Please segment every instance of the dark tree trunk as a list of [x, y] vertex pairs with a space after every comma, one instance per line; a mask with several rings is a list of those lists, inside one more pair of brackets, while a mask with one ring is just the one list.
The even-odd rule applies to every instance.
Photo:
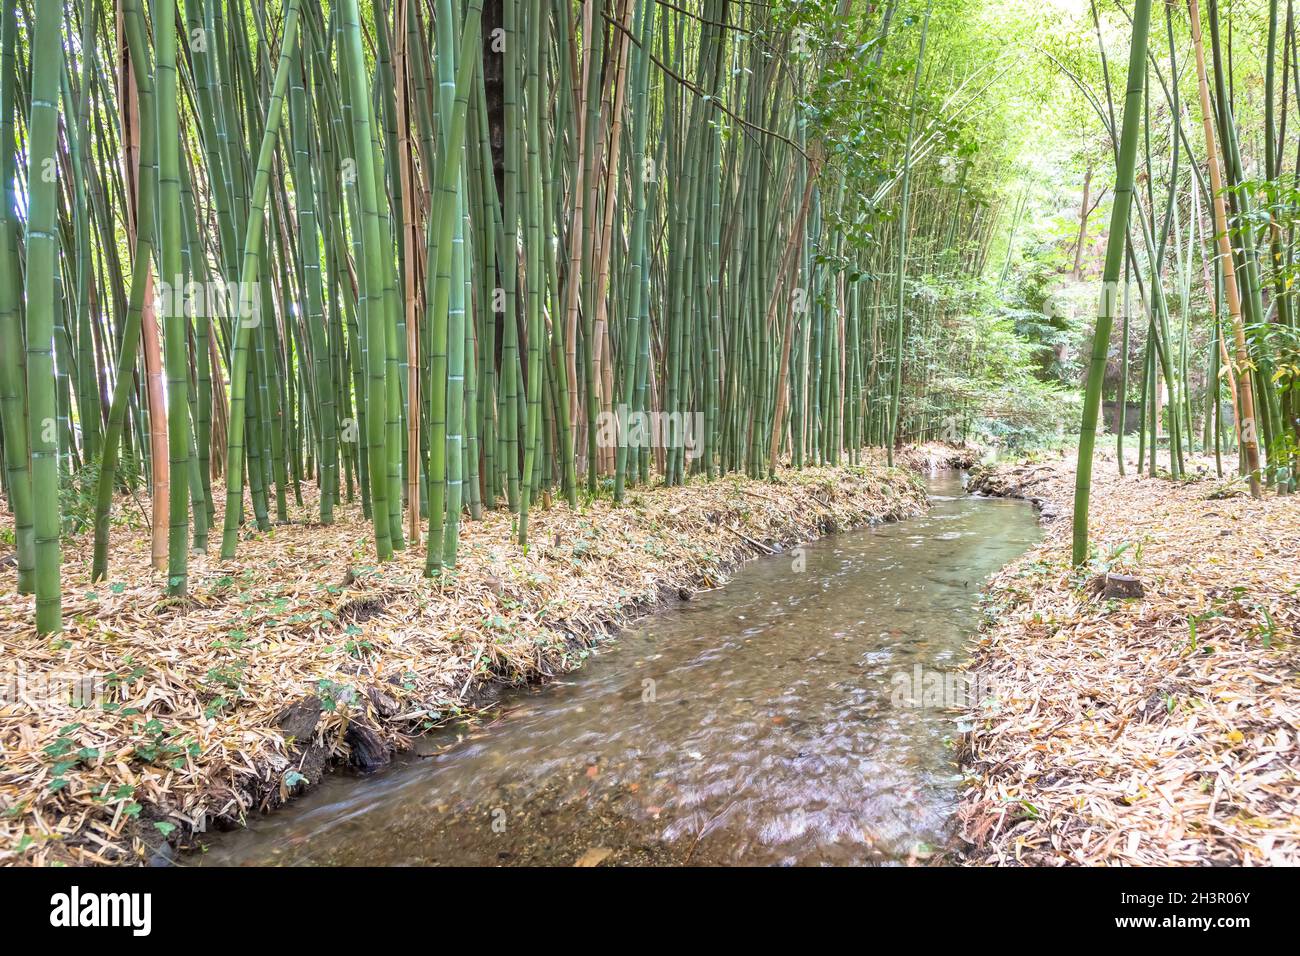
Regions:
[[506, 38], [503, 34], [503, 0], [485, 0], [482, 15], [482, 41], [483, 45], [484, 85], [487, 108], [489, 133], [498, 199], [504, 194], [504, 99], [503, 42], [513, 42], [515, 38]]

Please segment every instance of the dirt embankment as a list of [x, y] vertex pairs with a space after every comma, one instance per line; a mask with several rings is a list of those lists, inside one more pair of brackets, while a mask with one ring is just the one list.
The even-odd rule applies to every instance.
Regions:
[[[1094, 470], [1090, 528], [1093, 556], [1086, 568], [1074, 569], [1069, 560], [1075, 462], [1066, 459], [998, 467], [975, 477], [974, 488], [1036, 501], [1045, 519], [1045, 542], [999, 573], [985, 590], [989, 623], [979, 639], [971, 667], [989, 677], [997, 692], [965, 716], [974, 727], [961, 746], [969, 784], [958, 809], [963, 861], [970, 864], [1087, 865], [1297, 864], [1300, 860], [1300, 567], [1300, 498], [1270, 496], [1255, 502], [1209, 476], [1181, 482], [1118, 474], [1114, 461], [1099, 461]], [[1144, 595], [1131, 599], [1108, 598], [1095, 584], [1106, 573], [1138, 579]]]
[[895, 452], [894, 459], [896, 465], [923, 474], [930, 474], [936, 471], [946, 469], [971, 469], [976, 467], [984, 456], [984, 450], [976, 446], [956, 445], [940, 442], [930, 442], [922, 444], [903, 447]]
[[667, 489], [631, 490], [622, 508], [598, 498], [575, 512], [561, 503], [530, 515], [530, 547], [526, 555], [512, 538], [512, 515], [496, 511], [464, 526], [458, 569], [438, 582], [424, 578], [422, 549], [407, 550], [386, 565], [374, 565], [369, 524], [349, 505], [328, 528], [315, 523], [311, 499], [285, 524], [265, 533], [247, 532], [236, 560], [222, 563], [214, 554], [192, 558], [188, 599], [164, 598], [162, 575], [149, 570], [148, 533], [115, 535], [108, 582], [89, 582], [89, 542], [76, 542], [66, 556], [64, 579], [66, 630], [53, 641], [32, 630], [32, 599], [15, 595], [11, 568], [0, 605], [0, 863], [140, 863], [163, 841], [182, 844], [206, 827], [225, 827], [291, 799], [336, 764], [375, 770], [413, 736], [473, 710], [504, 684], [543, 680], [580, 665], [588, 645], [659, 602], [720, 584], [739, 563], [839, 529], [918, 514], [927, 507], [923, 485], [907, 472], [872, 466], [785, 472], [771, 482], [732, 477]]
[[[971, 472], [968, 493], [987, 496], [1022, 499], [1032, 503], [1043, 523], [1053, 521], [1060, 516], [1062, 504], [1059, 494], [1061, 489], [1056, 487], [1062, 474], [1062, 462], [1055, 461], [1046, 463], [978, 466]], [[1057, 492], [1055, 498], [1049, 491]], [[1072, 486], [1069, 490], [1072, 499]]]

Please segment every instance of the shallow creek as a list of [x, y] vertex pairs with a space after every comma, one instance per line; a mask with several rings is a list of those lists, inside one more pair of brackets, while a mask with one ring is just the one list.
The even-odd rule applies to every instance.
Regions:
[[[1024, 502], [967, 497], [958, 473], [942, 473], [929, 481], [933, 508], [923, 517], [844, 533], [748, 563], [727, 585], [652, 615], [595, 651], [582, 670], [544, 687], [509, 692], [494, 715], [480, 723], [445, 729], [421, 740], [418, 751], [376, 777], [335, 775], [285, 809], [251, 820], [247, 830], [211, 835], [206, 853], [185, 856], [181, 865], [346, 864], [354, 865], [695, 864], [884, 864], [923, 860], [946, 844], [960, 776], [952, 760], [955, 715], [926, 691], [959, 667], [978, 622], [976, 603], [983, 580], [1039, 540], [1033, 512]], [[949, 691], [966, 687], [948, 677]]]

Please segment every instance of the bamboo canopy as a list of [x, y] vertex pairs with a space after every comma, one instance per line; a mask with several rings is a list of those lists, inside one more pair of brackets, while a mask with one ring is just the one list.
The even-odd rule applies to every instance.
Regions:
[[[522, 551], [537, 509], [625, 501], [631, 488], [861, 461], [866, 449], [979, 434], [1015, 442], [1018, 428], [1079, 427], [1080, 449], [1092, 450], [1105, 391], [1122, 411], [1140, 386], [1138, 470], [1181, 477], [1197, 448], [1237, 462], [1255, 492], [1292, 490], [1297, 452], [1294, 158], [1284, 149], [1295, 103], [1296, 32], [1290, 2], [1270, 0], [1264, 29], [1264, 112], [1241, 99], [1224, 12], [1165, 5], [1163, 30], [1148, 26], [1150, 3], [1090, 12], [1071, 28], [1097, 45], [1038, 43], [1023, 78], [1016, 30], [1000, 32], [973, 0], [822, 0], [805, 4], [643, 0], [0, 0], [0, 470], [16, 592], [32, 595], [39, 632], [60, 630], [62, 556], [70, 536], [93, 535], [93, 577], [111, 577], [109, 540], [142, 518], [166, 596], [186, 599], [189, 556], [214, 550], [236, 564], [248, 542], [270, 534], [311, 486], [324, 527], [344, 508], [362, 509], [377, 563], [414, 550], [431, 579], [454, 573], [463, 525], [503, 508]], [[1035, 84], [1061, 91], [1054, 122], [1088, 129], [1082, 203], [1070, 198], [1069, 252], [1059, 274], [1090, 282], [1101, 214], [1109, 213], [1103, 281], [1125, 293], [1104, 298], [1086, 375], [1069, 365], [1081, 325], [1029, 316], [1027, 247], [1043, 217], [1041, 186], [1009, 157], [1026, 153]], [[1079, 469], [1077, 555], [1086, 554], [1087, 468]], [[1185, 36], [1194, 39], [1195, 73], [1184, 69]]]

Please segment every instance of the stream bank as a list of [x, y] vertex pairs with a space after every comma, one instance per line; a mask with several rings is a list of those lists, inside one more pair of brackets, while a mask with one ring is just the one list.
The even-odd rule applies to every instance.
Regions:
[[[1090, 532], [1095, 555], [1084, 570], [1070, 567], [1071, 518], [1075, 473], [1073, 454], [1002, 465], [973, 475], [973, 491], [1034, 501], [1046, 530], [1043, 543], [1001, 571], [986, 588], [986, 626], [970, 666], [996, 691], [966, 714], [973, 728], [961, 747], [970, 777], [959, 808], [964, 862], [971, 865], [1250, 865], [1300, 863], [1300, 596], [1300, 500], [1270, 494], [1256, 502], [1213, 476], [1213, 460], [1192, 463], [1191, 477], [1179, 482], [1119, 473], [1114, 458], [1101, 457], [1094, 463]], [[1136, 600], [1107, 599], [1095, 585], [1106, 571], [1136, 576], [1146, 592]]]
[[677, 602], [722, 583], [741, 562], [840, 530], [918, 515], [927, 508], [924, 487], [910, 472], [869, 465], [783, 472], [771, 483], [732, 476], [676, 488], [631, 489], [622, 508], [600, 497], [575, 512], [559, 502], [530, 516], [531, 547], [525, 555], [512, 539], [512, 515], [496, 511], [464, 526], [459, 569], [440, 582], [422, 577], [422, 554], [409, 550], [382, 567], [371, 564], [367, 522], [351, 507], [326, 528], [311, 520], [314, 502], [306, 494], [293, 523], [248, 536], [234, 562], [196, 555], [190, 566], [191, 595], [183, 601], [162, 597], [161, 575], [147, 571], [147, 536], [115, 539], [111, 569], [109, 582], [89, 583], [87, 541], [74, 544], [65, 583], [68, 628], [53, 641], [36, 637], [29, 599], [7, 594], [0, 604], [0, 650], [13, 669], [0, 710], [0, 864], [145, 863], [160, 843], [185, 844], [206, 830], [229, 827], [305, 792], [339, 763], [370, 771], [385, 765], [414, 738], [490, 702], [503, 686], [543, 681], [581, 666], [591, 644], [665, 600]]

